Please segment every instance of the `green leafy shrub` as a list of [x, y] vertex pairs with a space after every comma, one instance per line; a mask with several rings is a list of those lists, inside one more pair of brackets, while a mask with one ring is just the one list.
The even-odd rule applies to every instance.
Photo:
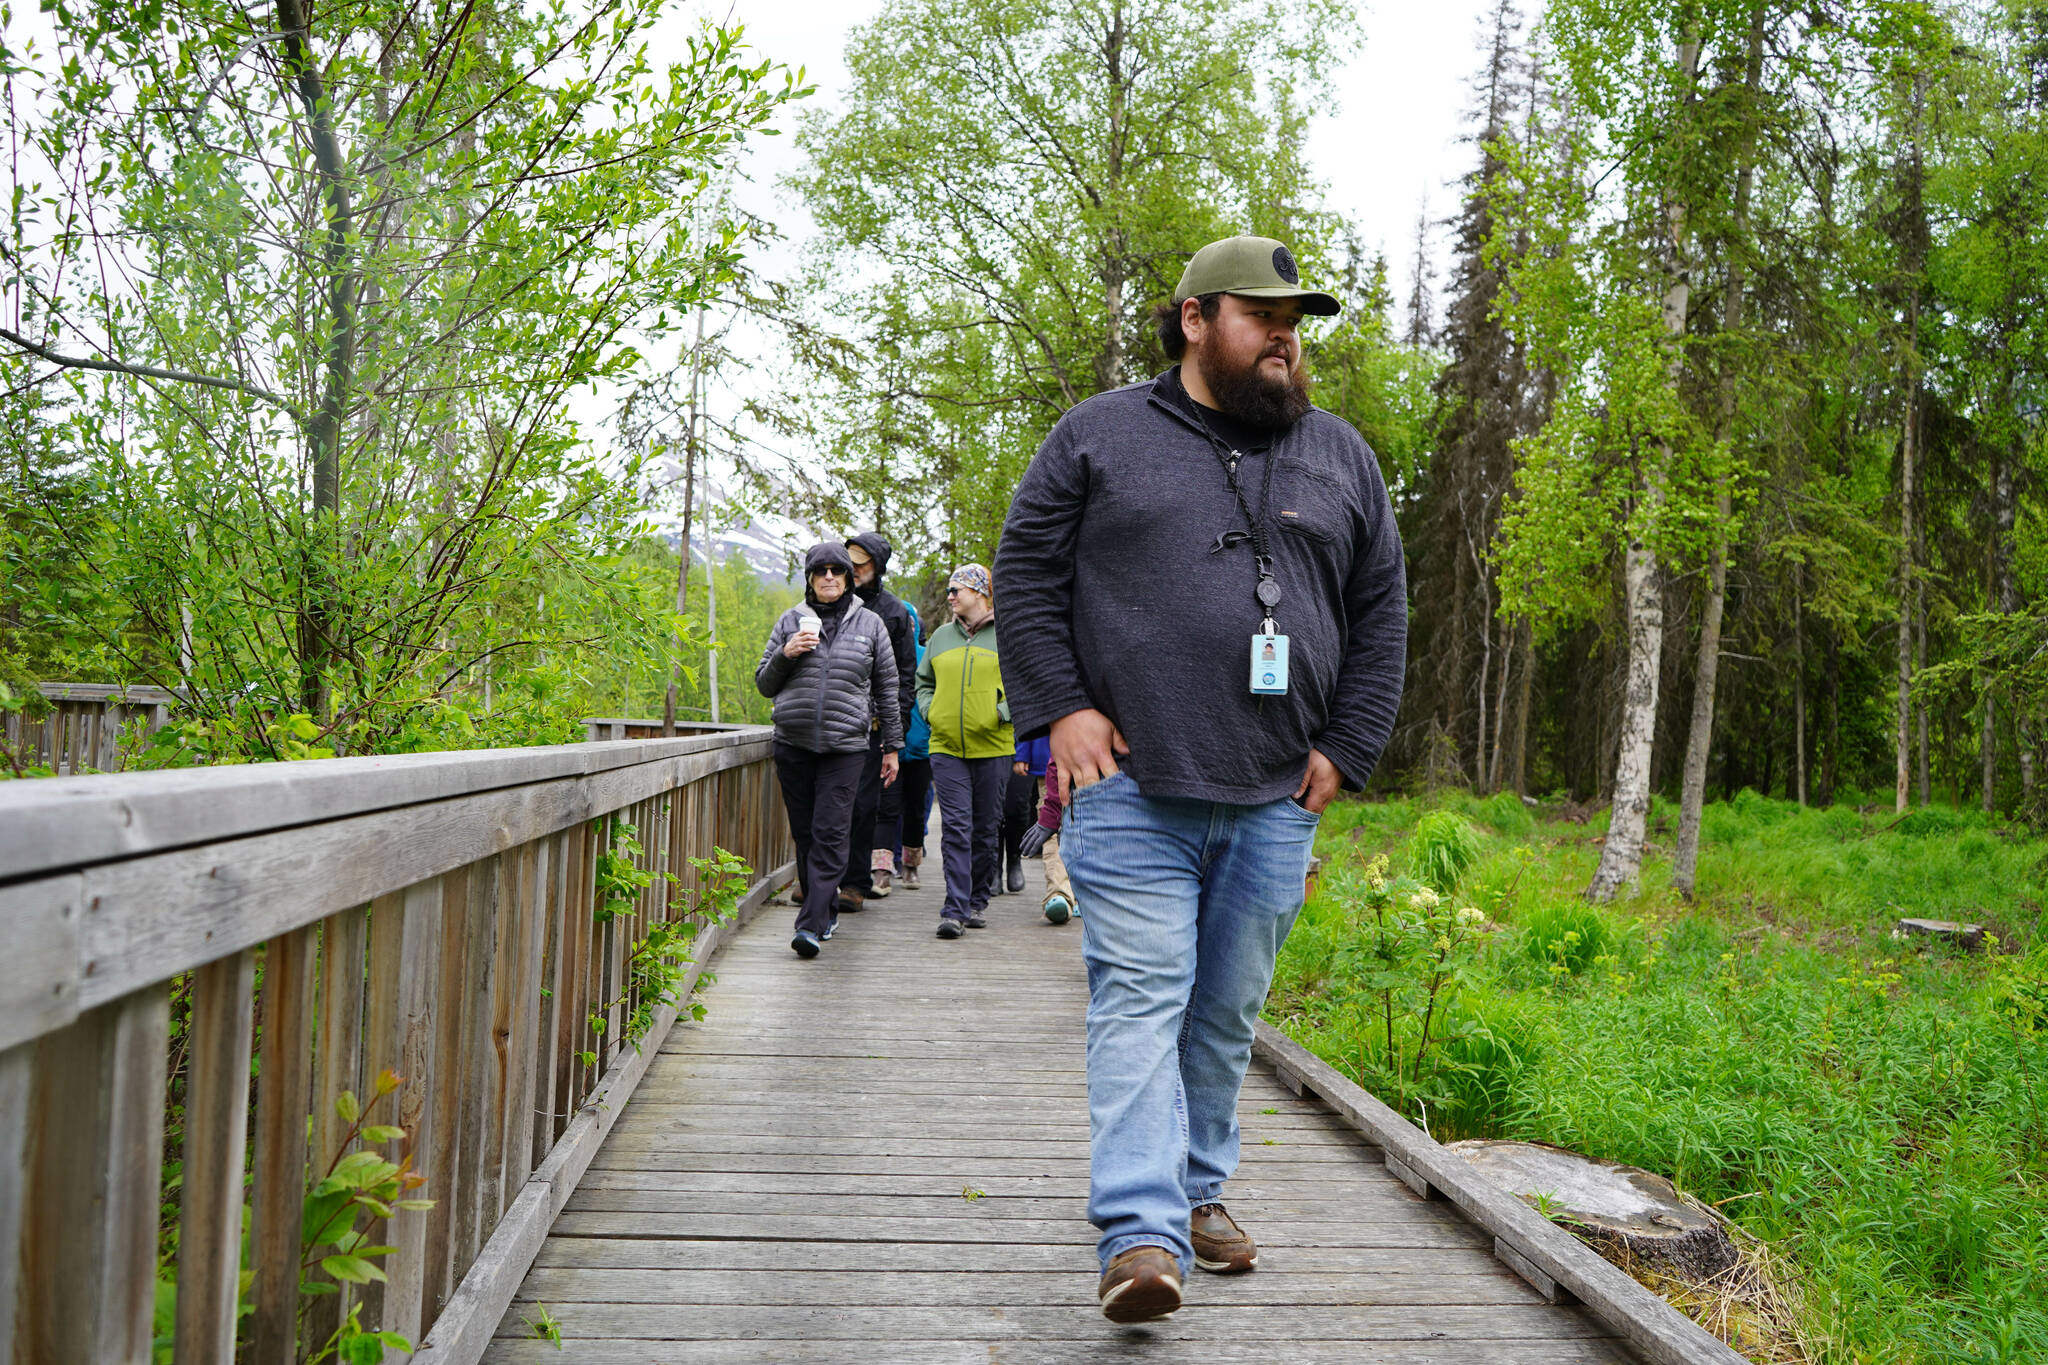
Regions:
[[1450, 811], [1439, 810], [1428, 813], [1419, 820], [1407, 847], [1408, 863], [1413, 878], [1442, 896], [1450, 895], [1467, 869], [1477, 860], [1481, 850], [1481, 835], [1471, 822]]
[[1574, 898], [1549, 899], [1524, 911], [1521, 923], [1523, 953], [1529, 960], [1542, 966], [1554, 977], [1579, 974], [1597, 959], [1610, 955], [1618, 938], [1608, 917], [1594, 905]]
[[1372, 860], [1358, 880], [1347, 883], [1351, 936], [1338, 958], [1348, 977], [1359, 985], [1353, 996], [1358, 1074], [1371, 1080], [1397, 1110], [1406, 1110], [1410, 1096], [1423, 1103], [1438, 1097], [1434, 1086], [1442, 1070], [1441, 1058], [1431, 1049], [1470, 1025], [1455, 1009], [1482, 939], [1483, 913], [1470, 906], [1455, 907], [1431, 887], [1408, 882], [1388, 884], [1384, 856]]
[[1497, 833], [1512, 836], [1525, 836], [1535, 830], [1535, 820], [1520, 797], [1512, 792], [1502, 791], [1476, 804], [1474, 813], [1479, 822]]

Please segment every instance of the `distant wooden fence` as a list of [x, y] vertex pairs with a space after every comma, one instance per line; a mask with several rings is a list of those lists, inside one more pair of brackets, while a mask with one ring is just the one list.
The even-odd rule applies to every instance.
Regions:
[[[686, 859], [722, 845], [758, 870], [743, 912], [787, 880], [791, 853], [764, 729], [654, 741], [339, 760], [0, 783], [0, 1365], [147, 1365], [151, 1358], [165, 1159], [183, 1163], [176, 1203], [176, 1360], [195, 1364], [234, 1361], [246, 1198], [253, 1284], [241, 1358], [269, 1365], [305, 1357], [342, 1319], [344, 1295], [316, 1297], [301, 1331], [301, 1205], [309, 1184], [326, 1173], [347, 1130], [333, 1103], [344, 1090], [366, 1098], [387, 1068], [404, 1082], [372, 1117], [407, 1133], [377, 1149], [423, 1173], [431, 1210], [400, 1211], [384, 1229], [389, 1283], [356, 1289], [365, 1322], [406, 1334], [422, 1364], [477, 1360], [538, 1246], [675, 1016], [661, 1007], [640, 1052], [617, 1042], [634, 990], [627, 948], [697, 887]], [[673, 891], [658, 878], [620, 919], [595, 920], [595, 868], [606, 838], [600, 816], [631, 820], [645, 849], [637, 865], [682, 879]], [[179, 1074], [183, 1132], [167, 1131], [167, 1099]], [[696, 940], [700, 968], [725, 932], [710, 928]], [[611, 1001], [601, 1034], [587, 1019]]]
[[118, 684], [42, 683], [38, 689], [53, 708], [41, 722], [31, 722], [14, 713], [5, 718], [5, 742], [25, 767], [47, 767], [62, 775], [94, 770], [111, 773], [121, 765], [120, 743], [124, 730], [138, 725], [145, 735], [165, 725], [178, 694], [161, 688]]
[[[586, 742], [593, 742], [662, 737], [663, 723], [660, 718], [597, 718], [584, 718]], [[754, 728], [741, 724], [679, 719], [675, 726], [677, 735], [728, 733]]]

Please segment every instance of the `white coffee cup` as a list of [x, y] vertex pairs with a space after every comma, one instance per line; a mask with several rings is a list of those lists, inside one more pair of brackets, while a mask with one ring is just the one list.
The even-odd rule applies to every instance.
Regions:
[[822, 619], [815, 615], [804, 615], [799, 618], [798, 627], [800, 632], [806, 632], [816, 635], [822, 632]]

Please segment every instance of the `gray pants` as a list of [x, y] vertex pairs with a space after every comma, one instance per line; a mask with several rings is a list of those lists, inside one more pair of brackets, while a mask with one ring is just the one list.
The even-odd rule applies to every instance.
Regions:
[[965, 759], [935, 752], [931, 756], [933, 785], [941, 811], [946, 895], [942, 917], [962, 922], [986, 909], [998, 866], [1001, 815], [1012, 759], [1009, 755], [977, 759]]

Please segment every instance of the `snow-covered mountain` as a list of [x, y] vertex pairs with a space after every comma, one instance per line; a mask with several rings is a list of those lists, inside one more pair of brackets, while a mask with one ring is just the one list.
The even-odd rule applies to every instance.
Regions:
[[[793, 519], [771, 513], [758, 514], [741, 524], [723, 525], [724, 517], [716, 512], [710, 518], [717, 526], [706, 528], [706, 510], [721, 508], [729, 503], [725, 483], [716, 476], [700, 471], [696, 490], [697, 514], [692, 523], [692, 561], [707, 564], [715, 556], [721, 562], [737, 551], [764, 583], [777, 586], [792, 585], [803, 551], [823, 537], [816, 530]], [[680, 543], [682, 518], [679, 506], [650, 511], [649, 519], [674, 546]], [[681, 466], [670, 460], [669, 475], [680, 485]]]

